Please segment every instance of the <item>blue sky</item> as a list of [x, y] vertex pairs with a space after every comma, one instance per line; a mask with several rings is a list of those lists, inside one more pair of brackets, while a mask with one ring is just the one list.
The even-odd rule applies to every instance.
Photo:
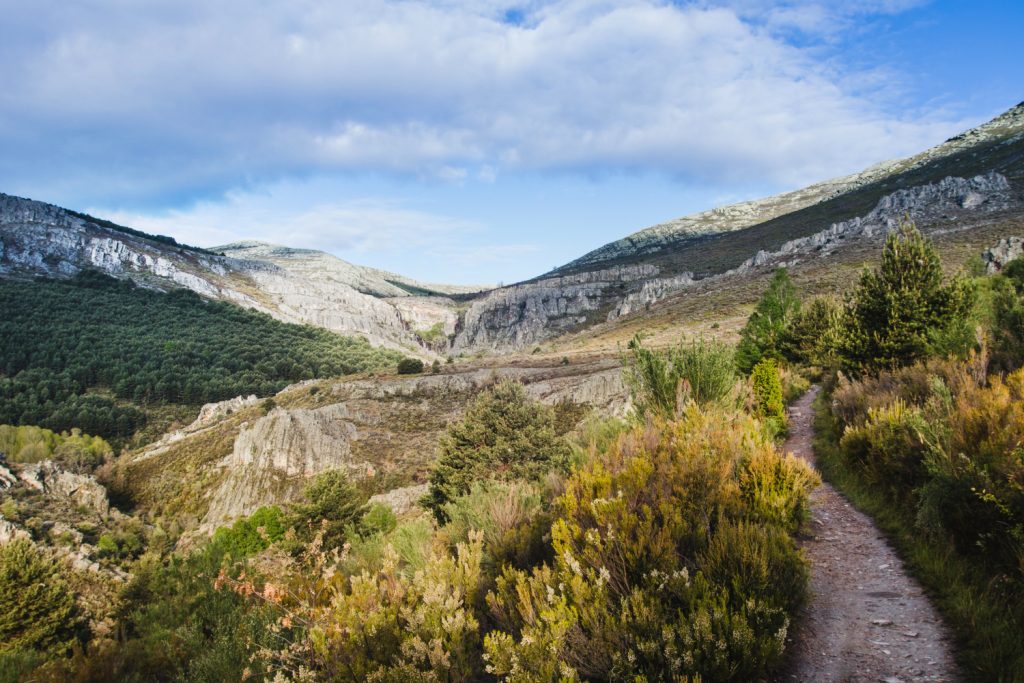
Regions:
[[207, 247], [246, 237], [329, 251], [349, 260], [436, 282], [491, 283], [529, 278], [637, 229], [698, 210], [791, 189], [929, 147], [1024, 100], [1024, 3], [903, 0], [678, 2], [650, 0], [568, 2], [243, 0], [78, 0], [0, 0], [0, 191], [57, 203]]

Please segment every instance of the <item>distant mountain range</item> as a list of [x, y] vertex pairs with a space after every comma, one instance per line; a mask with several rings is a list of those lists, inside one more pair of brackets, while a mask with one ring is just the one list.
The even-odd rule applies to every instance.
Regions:
[[67, 277], [89, 267], [157, 289], [187, 288], [205, 296], [260, 310], [284, 321], [307, 323], [341, 333], [363, 335], [373, 343], [432, 357], [449, 353], [526, 348], [596, 324], [608, 324], [700, 283], [837, 253], [850, 243], [877, 238], [906, 215], [928, 230], [969, 229], [974, 224], [1019, 215], [1024, 204], [1024, 102], [995, 119], [917, 155], [876, 165], [865, 171], [768, 198], [718, 208], [649, 227], [593, 251], [549, 273], [525, 282], [479, 293], [473, 288], [421, 283], [395, 274], [351, 264], [323, 252], [246, 241], [209, 249], [191, 247], [48, 204], [0, 194], [0, 277]]

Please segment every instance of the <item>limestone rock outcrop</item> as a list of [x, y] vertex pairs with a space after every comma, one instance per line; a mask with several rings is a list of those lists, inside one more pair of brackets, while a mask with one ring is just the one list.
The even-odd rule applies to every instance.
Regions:
[[0, 545], [16, 540], [20, 539], [31, 540], [30, 534], [26, 531], [0, 515]]
[[989, 274], [999, 272], [1007, 263], [1024, 255], [1024, 238], [1014, 236], [1001, 239], [996, 245], [988, 249], [983, 253], [982, 258], [986, 265], [986, 270]]
[[654, 266], [642, 264], [615, 267], [550, 278], [541, 279], [495, 290], [474, 301], [465, 314], [461, 328], [453, 343], [453, 351], [478, 349], [521, 348], [537, 343], [592, 320], [602, 320], [607, 317], [607, 308], [616, 304], [628, 291], [642, 287], [643, 282], [656, 276], [659, 270]]
[[861, 217], [837, 223], [815, 234], [786, 242], [777, 251], [760, 251], [733, 272], [740, 273], [784, 260], [811, 254], [826, 255], [838, 247], [856, 240], [884, 235], [893, 230], [903, 221], [926, 221], [933, 220], [954, 221], [966, 214], [976, 215], [1008, 209], [1013, 200], [1009, 181], [1001, 174], [992, 172], [968, 179], [948, 177], [936, 183], [899, 190], [883, 197], [872, 211]]
[[380, 469], [399, 465], [407, 470], [421, 469], [433, 459], [439, 434], [450, 420], [458, 418], [467, 403], [484, 388], [504, 377], [522, 381], [529, 395], [550, 405], [563, 400], [593, 406], [611, 414], [620, 413], [626, 408], [628, 394], [617, 361], [601, 361], [577, 365], [549, 367], [507, 367], [405, 377], [337, 381], [328, 392], [321, 388], [317, 394], [328, 404], [313, 408], [278, 408], [240, 426], [231, 453], [218, 465], [223, 474], [220, 484], [209, 496], [209, 507], [201, 526], [208, 531], [266, 505], [288, 501], [301, 493], [310, 478], [326, 470], [345, 469], [355, 478], [378, 476]]
[[110, 505], [106, 489], [92, 475], [82, 475], [66, 471], [56, 465], [50, 460], [37, 463], [21, 465], [17, 472], [17, 476], [25, 485], [40, 492], [64, 498], [92, 510], [105, 518], [110, 514]]

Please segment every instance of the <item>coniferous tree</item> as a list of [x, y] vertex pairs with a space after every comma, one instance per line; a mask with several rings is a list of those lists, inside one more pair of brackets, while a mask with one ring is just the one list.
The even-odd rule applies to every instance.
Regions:
[[328, 549], [341, 547], [352, 533], [356, 531], [367, 509], [367, 497], [349, 479], [343, 470], [330, 470], [317, 475], [304, 491], [306, 502], [297, 504], [294, 508], [294, 522], [301, 535], [310, 538], [318, 532], [323, 532], [323, 548]]
[[785, 268], [780, 268], [776, 272], [769, 284], [767, 289], [742, 330], [736, 352], [737, 368], [746, 375], [750, 373], [755, 365], [764, 357], [782, 360], [785, 343], [785, 336], [789, 325], [800, 309], [800, 302], [793, 284]]
[[908, 365], [932, 354], [936, 349], [935, 340], [948, 331], [964, 324], [973, 301], [973, 289], [965, 278], [959, 275], [944, 285], [940, 259], [935, 249], [912, 224], [907, 223], [889, 235], [884, 246], [880, 267], [876, 270], [864, 269], [857, 288], [847, 300], [837, 346], [838, 355], [844, 370], [855, 375]]
[[782, 354], [785, 359], [794, 363], [823, 366], [828, 365], [835, 346], [834, 338], [838, 330], [842, 309], [832, 297], [816, 297], [809, 302], [803, 305], [791, 321], [784, 334], [782, 346]]
[[551, 470], [566, 467], [570, 447], [556, 434], [554, 409], [528, 398], [522, 384], [506, 379], [483, 392], [468, 408], [463, 419], [450, 425], [440, 441], [440, 456], [430, 476], [429, 490], [423, 502], [440, 521], [444, 521], [443, 504], [470, 491], [472, 483], [487, 479], [536, 479]]
[[44, 557], [31, 541], [18, 539], [0, 546], [0, 650], [29, 649], [47, 652], [67, 650], [72, 644], [78, 622], [74, 597], [61, 576], [57, 563]]

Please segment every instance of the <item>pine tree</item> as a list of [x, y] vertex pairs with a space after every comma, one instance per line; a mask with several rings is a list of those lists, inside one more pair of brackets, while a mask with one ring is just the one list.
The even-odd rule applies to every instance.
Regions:
[[367, 498], [349, 479], [343, 470], [329, 470], [316, 476], [306, 488], [304, 494], [306, 502], [297, 504], [293, 507], [293, 523], [302, 537], [309, 539], [321, 530], [323, 534], [322, 540], [324, 549], [339, 548], [346, 542], [351, 534], [357, 531], [363, 517], [368, 509]]
[[440, 441], [440, 456], [430, 475], [429, 490], [423, 502], [440, 521], [444, 521], [443, 505], [461, 495], [468, 493], [474, 482], [489, 479], [537, 479], [548, 471], [566, 466], [569, 453], [568, 445], [556, 433], [554, 411], [549, 407], [529, 399], [522, 385], [512, 380], [505, 380], [484, 391], [468, 408], [463, 419], [450, 425]]
[[881, 265], [877, 270], [864, 269], [857, 288], [846, 302], [837, 349], [843, 369], [855, 375], [911, 364], [935, 352], [935, 339], [949, 330], [963, 326], [973, 302], [973, 291], [967, 279], [959, 275], [944, 285], [940, 259], [935, 249], [912, 224], [906, 223], [889, 235], [883, 249]]
[[782, 360], [787, 328], [800, 309], [800, 302], [793, 284], [785, 268], [780, 268], [776, 272], [769, 284], [767, 289], [742, 330], [736, 352], [737, 368], [746, 375], [750, 373], [755, 365], [764, 357]]
[[838, 330], [842, 311], [837, 301], [830, 297], [816, 297], [802, 307], [791, 321], [784, 335], [782, 354], [786, 360], [798, 364], [824, 366], [828, 365], [835, 346], [835, 336]]
[[66, 651], [72, 644], [78, 622], [74, 597], [61, 576], [58, 564], [44, 557], [31, 541], [19, 539], [0, 546], [0, 651], [19, 649], [31, 649], [50, 652]]

